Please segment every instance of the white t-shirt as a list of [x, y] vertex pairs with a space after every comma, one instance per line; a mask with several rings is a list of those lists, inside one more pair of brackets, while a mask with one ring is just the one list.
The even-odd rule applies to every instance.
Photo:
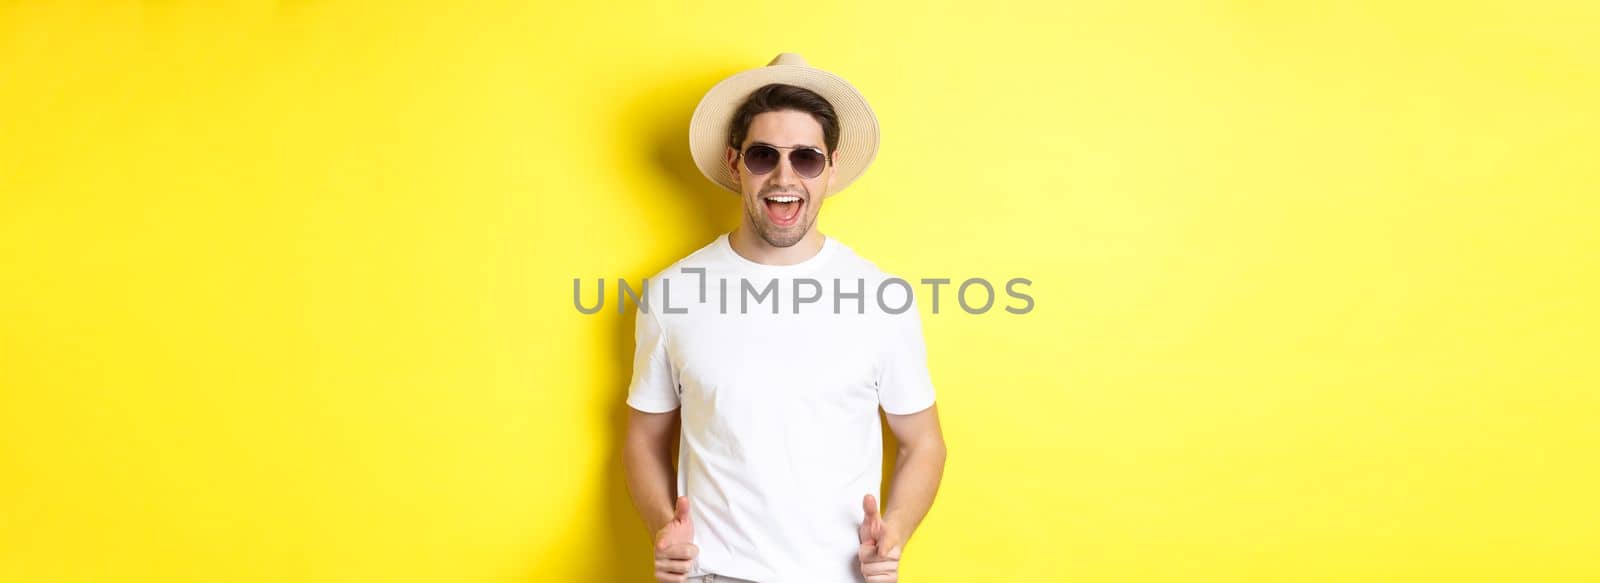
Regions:
[[690, 576], [712, 573], [767, 583], [862, 582], [856, 560], [864, 494], [881, 498], [882, 438], [878, 407], [892, 414], [910, 414], [929, 408], [936, 398], [927, 367], [919, 313], [912, 289], [829, 236], [815, 256], [799, 264], [783, 266], [759, 264], [735, 253], [724, 235], [652, 277], [641, 294], [649, 308], [637, 310], [634, 369], [626, 403], [641, 411], [659, 413], [682, 407], [677, 490], [689, 497], [698, 556]]

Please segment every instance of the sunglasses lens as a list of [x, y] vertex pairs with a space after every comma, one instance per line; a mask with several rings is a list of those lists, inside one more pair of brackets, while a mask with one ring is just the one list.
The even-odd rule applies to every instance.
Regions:
[[804, 178], [815, 178], [821, 173], [825, 165], [825, 157], [820, 151], [809, 149], [798, 149], [791, 152], [790, 161], [795, 171]]
[[780, 153], [774, 148], [762, 145], [755, 145], [746, 150], [745, 163], [750, 172], [754, 174], [764, 174], [771, 171], [778, 165]]

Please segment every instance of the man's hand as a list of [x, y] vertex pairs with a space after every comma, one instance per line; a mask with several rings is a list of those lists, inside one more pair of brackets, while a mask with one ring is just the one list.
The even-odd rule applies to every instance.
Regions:
[[689, 510], [689, 503], [686, 496], [678, 496], [674, 518], [655, 535], [655, 578], [658, 583], [681, 583], [685, 581], [693, 560], [698, 555], [698, 548], [693, 542], [693, 528]]
[[864, 519], [859, 528], [858, 534], [861, 545], [858, 549], [858, 560], [861, 571], [868, 583], [893, 583], [898, 581], [898, 561], [901, 556], [903, 539], [897, 528], [884, 521], [880, 515], [877, 501], [870, 493], [863, 498]]

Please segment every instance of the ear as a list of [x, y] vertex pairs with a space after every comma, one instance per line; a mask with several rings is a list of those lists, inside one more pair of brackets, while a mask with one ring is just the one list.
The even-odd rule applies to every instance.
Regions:
[[739, 171], [737, 161], [738, 151], [731, 147], [725, 147], [725, 163], [735, 183], [740, 182]]
[[832, 194], [837, 172], [837, 166], [833, 154], [829, 153], [829, 159], [830, 161], [827, 168], [827, 193]]

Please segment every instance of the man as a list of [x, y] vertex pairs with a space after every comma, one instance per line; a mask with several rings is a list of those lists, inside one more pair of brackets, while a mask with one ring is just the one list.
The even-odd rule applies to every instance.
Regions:
[[[702, 174], [742, 198], [742, 224], [648, 280], [639, 294], [633, 376], [626, 401], [631, 408], [624, 456], [630, 494], [655, 538], [656, 581], [789, 583], [896, 582], [902, 549], [934, 501], [946, 455], [927, 366], [919, 316], [910, 284], [886, 274], [816, 227], [822, 203], [858, 177], [875, 157], [878, 126], [862, 95], [838, 76], [807, 66], [797, 54], [783, 53], [765, 67], [739, 73], [711, 88], [691, 119], [691, 150]], [[881, 406], [900, 445], [886, 507], [881, 513], [877, 501], [882, 460]], [[674, 442], [680, 451], [675, 469], [672, 460]]]

